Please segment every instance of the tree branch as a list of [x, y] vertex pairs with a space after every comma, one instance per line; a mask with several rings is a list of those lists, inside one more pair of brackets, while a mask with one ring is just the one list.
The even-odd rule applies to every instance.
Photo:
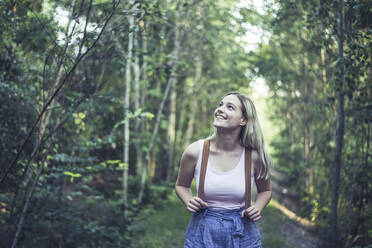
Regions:
[[107, 17], [101, 30], [94, 42], [87, 48], [88, 49], [77, 58], [73, 66], [65, 76], [54, 92], [44, 105], [41, 112], [38, 116], [33, 125], [31, 129], [28, 133], [26, 137], [21, 144], [21, 145], [14, 158], [8, 166], [5, 171], [5, 172], [0, 181], [0, 185], [2, 184], [9, 173], [11, 169], [16, 163], [18, 160], [20, 155], [24, 148], [26, 144], [29, 140], [44, 113], [48, 110], [48, 108], [60, 91], [66, 82], [70, 77], [83, 59], [97, 43], [100, 39], [106, 27], [110, 20], [113, 16], [120, 2], [120, 0], [116, 2], [115, 0], [113, 2], [113, 7], [112, 11], [108, 17]]

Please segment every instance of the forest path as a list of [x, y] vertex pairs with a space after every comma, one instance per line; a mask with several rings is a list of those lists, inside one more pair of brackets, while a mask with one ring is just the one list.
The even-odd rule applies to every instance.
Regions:
[[[135, 223], [132, 227], [133, 238], [131, 248], [182, 248], [186, 228], [191, 215], [173, 192], [163, 206], [159, 206], [154, 209], [146, 209], [136, 218]], [[259, 228], [262, 236], [262, 240], [264, 248], [317, 248], [317, 240], [309, 231], [297, 224], [295, 219], [283, 212], [286, 208], [278, 203], [274, 198], [265, 209], [263, 213], [263, 217], [258, 223]]]

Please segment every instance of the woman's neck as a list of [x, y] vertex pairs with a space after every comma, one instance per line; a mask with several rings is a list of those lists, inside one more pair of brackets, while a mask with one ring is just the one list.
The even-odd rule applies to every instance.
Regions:
[[231, 130], [228, 132], [224, 132], [220, 130], [217, 130], [215, 135], [213, 139], [212, 140], [217, 151], [233, 151], [237, 149], [240, 149], [241, 146], [240, 141], [240, 136], [239, 138], [240, 133], [240, 129], [238, 129], [231, 132]]

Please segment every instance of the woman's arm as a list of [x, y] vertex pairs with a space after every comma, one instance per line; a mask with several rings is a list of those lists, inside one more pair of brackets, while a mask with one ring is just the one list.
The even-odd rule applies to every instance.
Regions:
[[256, 208], [259, 210], [260, 214], [266, 206], [270, 201], [271, 199], [272, 192], [271, 190], [269, 191], [265, 191], [257, 193], [255, 204]]
[[208, 206], [202, 199], [193, 196], [190, 187], [194, 174], [194, 172], [198, 158], [199, 152], [199, 145], [196, 141], [186, 148], [182, 156], [179, 170], [178, 177], [176, 182], [175, 189], [177, 195], [182, 201], [186, 206], [188, 211], [193, 212], [197, 212], [202, 208]]

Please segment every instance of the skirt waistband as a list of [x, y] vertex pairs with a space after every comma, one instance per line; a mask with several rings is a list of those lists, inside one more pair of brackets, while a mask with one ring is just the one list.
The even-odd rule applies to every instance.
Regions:
[[240, 215], [241, 211], [242, 211], [246, 208], [243, 207], [235, 209], [220, 209], [207, 207], [207, 208], [202, 209], [200, 213], [202, 213], [204, 217], [205, 216], [210, 215], [218, 217], [228, 216], [235, 215]]
[[220, 221], [232, 221], [233, 225], [233, 240], [234, 246], [232, 247], [239, 247], [237, 246], [240, 237], [243, 237], [244, 233], [244, 226], [241, 220], [240, 219], [240, 212], [245, 208], [243, 207], [238, 209], [227, 210], [211, 208], [206, 208], [201, 211], [201, 213], [203, 217], [202, 218], [210, 217], [214, 217], [218, 219]]
[[[228, 210], [208, 207], [194, 213], [186, 232], [185, 244], [184, 248], [198, 248], [213, 247], [215, 243], [213, 242], [224, 242], [224, 247], [232, 248], [251, 247], [260, 247], [260, 236], [255, 223], [244, 216], [243, 219], [240, 215], [241, 212], [245, 207]], [[222, 241], [221, 234], [224, 237]]]

